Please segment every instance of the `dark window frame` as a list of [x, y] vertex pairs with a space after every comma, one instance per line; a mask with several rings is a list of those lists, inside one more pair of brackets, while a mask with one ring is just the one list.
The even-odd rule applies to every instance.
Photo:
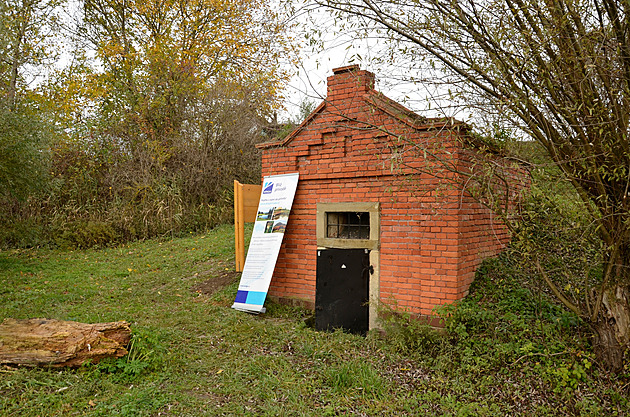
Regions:
[[347, 239], [370, 239], [370, 213], [366, 211], [357, 212], [343, 211], [330, 211], [326, 213], [326, 238]]

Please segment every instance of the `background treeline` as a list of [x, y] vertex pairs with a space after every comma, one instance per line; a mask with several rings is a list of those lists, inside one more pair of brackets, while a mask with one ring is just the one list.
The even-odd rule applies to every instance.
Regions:
[[0, 247], [47, 245], [85, 247], [161, 235], [173, 235], [209, 227], [230, 218], [232, 181], [259, 182], [260, 160], [254, 144], [263, 137], [281, 100], [280, 90], [288, 75], [281, 69], [281, 61], [291, 56], [286, 23], [262, 0], [191, 0], [146, 1], [88, 0], [72, 4], [57, 0], [9, 0], [0, 4]]

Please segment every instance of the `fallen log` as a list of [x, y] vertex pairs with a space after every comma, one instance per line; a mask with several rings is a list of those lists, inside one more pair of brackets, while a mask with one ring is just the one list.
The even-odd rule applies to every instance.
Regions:
[[107, 357], [122, 357], [128, 353], [126, 348], [131, 338], [131, 331], [129, 325], [126, 321], [91, 324], [50, 319], [34, 319], [18, 320], [9, 318], [4, 320], [0, 325], [0, 364], [32, 366], [77, 367], [89, 360], [93, 363]]

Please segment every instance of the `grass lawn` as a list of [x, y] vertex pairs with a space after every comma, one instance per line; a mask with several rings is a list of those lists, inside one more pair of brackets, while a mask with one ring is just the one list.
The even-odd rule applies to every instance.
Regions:
[[[548, 302], [519, 287], [515, 281], [499, 275], [491, 266], [480, 279], [468, 302], [442, 312], [450, 317], [445, 332], [436, 332], [400, 317], [385, 324], [387, 336], [372, 332], [367, 338], [337, 332], [316, 332], [303, 323], [310, 312], [267, 303], [268, 313], [256, 317], [230, 308], [236, 293], [238, 275], [233, 272], [233, 227], [225, 225], [204, 234], [170, 240], [154, 240], [98, 250], [64, 251], [41, 249], [0, 251], [0, 318], [51, 318], [87, 322], [128, 321], [132, 323], [133, 343], [128, 357], [73, 369], [31, 369], [0, 366], [0, 416], [242, 416], [397, 416], [630, 415], [628, 400], [629, 375], [610, 376], [597, 371], [578, 323]], [[230, 282], [210, 296], [200, 290], [212, 287], [213, 280]]]

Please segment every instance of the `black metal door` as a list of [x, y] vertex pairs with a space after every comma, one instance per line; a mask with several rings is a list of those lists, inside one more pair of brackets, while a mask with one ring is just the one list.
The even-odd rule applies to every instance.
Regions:
[[369, 310], [368, 306], [369, 292], [369, 277], [372, 269], [369, 263], [369, 249], [323, 249], [317, 251], [315, 326], [318, 330], [328, 330], [340, 328], [353, 333], [365, 334], [368, 330]]

